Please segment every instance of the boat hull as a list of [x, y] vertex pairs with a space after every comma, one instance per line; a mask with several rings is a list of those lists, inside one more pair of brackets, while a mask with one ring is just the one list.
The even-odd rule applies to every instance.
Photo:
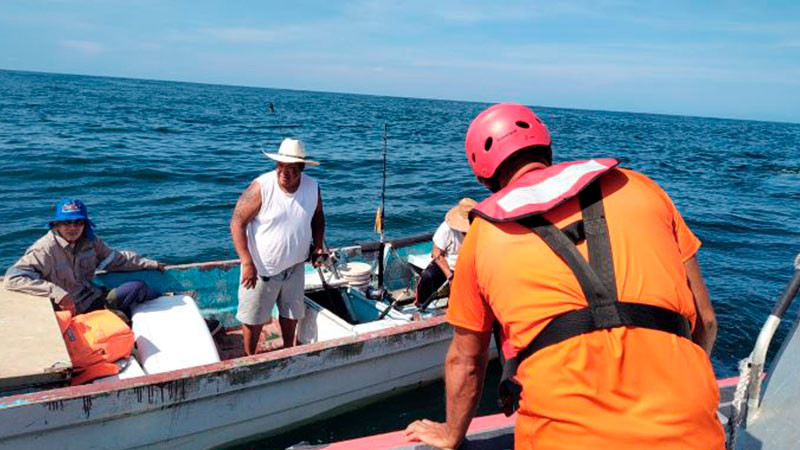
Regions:
[[260, 435], [269, 435], [325, 415], [393, 394], [401, 390], [440, 379], [443, 374], [443, 357], [453, 331], [440, 316], [433, 318], [367, 334], [324, 342], [173, 372], [120, 381], [111, 385], [91, 385], [57, 389], [0, 399], [0, 449], [39, 448], [134, 448], [144, 446], [170, 448], [206, 448]]

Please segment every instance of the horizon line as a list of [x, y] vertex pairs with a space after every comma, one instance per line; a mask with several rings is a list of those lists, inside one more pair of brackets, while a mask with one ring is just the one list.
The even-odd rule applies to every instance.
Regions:
[[[129, 76], [88, 74], [82, 73], [50, 72], [38, 70], [16, 69], [8, 69], [0, 67], [0, 71], [37, 74], [73, 76], [78, 77], [103, 78], [156, 82], [179, 83], [226, 87], [233, 87], [255, 89], [265, 89], [315, 93], [394, 98], [441, 101], [483, 104], [489, 105], [503, 102], [494, 102], [460, 99], [453, 99], [429, 97], [413, 97], [397, 95], [379, 94], [352, 92], [328, 91], [309, 89], [285, 88], [266, 86], [242, 85], [184, 80], [145, 78], [140, 78]], [[567, 106], [558, 106], [536, 105], [531, 104], [526, 106], [551, 109], [624, 114], [640, 114], [673, 117], [706, 119], [749, 122], [772, 123], [786, 125], [800, 125], [800, 121], [752, 119], [748, 119], [729, 117], [720, 117], [645, 111], [628, 111], [587, 108], [579, 108]]]

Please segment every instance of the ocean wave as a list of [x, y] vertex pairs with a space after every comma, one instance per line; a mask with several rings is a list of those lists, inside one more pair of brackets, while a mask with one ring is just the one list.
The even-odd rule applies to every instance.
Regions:
[[92, 125], [84, 127], [82, 131], [85, 133], [95, 133], [100, 134], [107, 133], [111, 134], [118, 133], [134, 133], [142, 131], [138, 128], [127, 127], [113, 126], [98, 126]]
[[261, 125], [260, 128], [273, 129], [288, 129], [299, 128], [303, 126], [299, 124], [276, 124], [274, 125]]
[[157, 127], [154, 127], [149, 130], [154, 131], [158, 133], [167, 134], [176, 134], [183, 133], [183, 131], [165, 126], [161, 126]]

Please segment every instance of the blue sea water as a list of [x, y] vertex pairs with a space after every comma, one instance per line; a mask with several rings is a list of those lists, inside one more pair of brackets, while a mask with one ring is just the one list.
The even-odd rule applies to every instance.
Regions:
[[[115, 247], [135, 250], [170, 264], [236, 258], [228, 233], [228, 220], [238, 195], [252, 179], [273, 166], [260, 152], [275, 150], [284, 136], [305, 140], [310, 156], [323, 164], [307, 170], [322, 186], [330, 246], [376, 239], [372, 229], [382, 184], [383, 126], [388, 123], [388, 174], [386, 200], [386, 227], [389, 238], [433, 231], [449, 207], [465, 195], [481, 200], [487, 193], [472, 176], [463, 153], [463, 139], [470, 119], [488, 105], [477, 103], [36, 73], [0, 71], [0, 269], [8, 267], [44, 232], [55, 202], [62, 197], [80, 197], [87, 203], [100, 235]], [[719, 336], [712, 360], [718, 377], [735, 375], [738, 361], [750, 351], [757, 333], [792, 272], [792, 259], [800, 248], [800, 222], [796, 213], [800, 194], [800, 124], [779, 123], [552, 108], [532, 106], [552, 131], [556, 161], [596, 157], [618, 157], [626, 166], [646, 173], [667, 191], [703, 244], [699, 257], [719, 320]], [[785, 323], [777, 334], [780, 341], [788, 329]]]

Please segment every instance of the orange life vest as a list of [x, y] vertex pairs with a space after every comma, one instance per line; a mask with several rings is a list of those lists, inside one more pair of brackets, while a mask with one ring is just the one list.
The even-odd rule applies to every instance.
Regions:
[[107, 310], [99, 310], [73, 317], [68, 311], [60, 311], [56, 313], [60, 328], [72, 362], [74, 372], [81, 373], [72, 379], [73, 385], [87, 382], [100, 377], [119, 374], [119, 367], [112, 363], [122, 358], [130, 357], [135, 343], [135, 336], [130, 327], [111, 311]]

